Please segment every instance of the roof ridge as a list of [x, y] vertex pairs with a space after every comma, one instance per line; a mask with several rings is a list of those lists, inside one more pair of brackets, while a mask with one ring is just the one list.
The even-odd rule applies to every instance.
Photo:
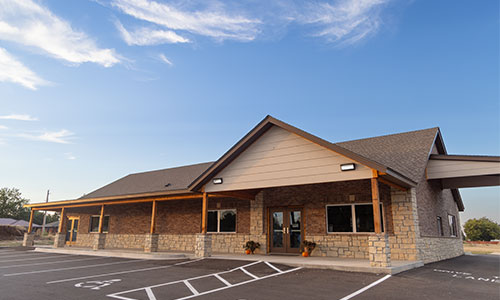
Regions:
[[415, 130], [400, 132], [396, 133], [386, 134], [370, 137], [356, 139], [350, 140], [346, 140], [338, 142], [332, 142], [335, 144], [339, 144], [351, 142], [366, 140], [392, 136], [406, 134], [420, 132], [426, 131], [434, 129], [436, 130], [440, 130], [440, 129], [437, 125], [436, 127], [432, 127], [428, 128]]

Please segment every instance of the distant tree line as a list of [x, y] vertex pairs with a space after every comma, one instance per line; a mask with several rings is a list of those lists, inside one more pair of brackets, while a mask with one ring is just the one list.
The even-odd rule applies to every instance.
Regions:
[[[30, 215], [30, 209], [22, 206], [29, 203], [28, 199], [23, 198], [21, 192], [16, 188], [0, 188], [0, 218], [12, 218], [12, 219], [29, 221]], [[33, 217], [33, 223], [40, 225], [43, 223], [43, 212], [35, 211]], [[47, 214], [46, 223], [50, 223], [59, 220], [59, 214], [53, 214], [51, 215]]]
[[464, 228], [467, 240], [474, 241], [489, 241], [493, 240], [500, 239], [500, 224], [496, 223], [485, 217], [478, 219], [470, 219], [465, 223]]

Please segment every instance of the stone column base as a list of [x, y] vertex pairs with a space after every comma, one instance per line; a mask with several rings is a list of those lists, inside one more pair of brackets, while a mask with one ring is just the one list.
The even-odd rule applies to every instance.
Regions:
[[54, 244], [53, 247], [56, 248], [60, 248], [65, 246], [65, 241], [66, 235], [63, 233], [56, 233], [54, 240]]
[[144, 251], [147, 252], [157, 252], [158, 250], [158, 245], [159, 235], [157, 234], [146, 234], [145, 236], [145, 240]]
[[30, 233], [24, 233], [23, 246], [26, 247], [30, 247], [34, 246], [34, 242], [35, 234], [34, 232]]
[[93, 242], [92, 246], [93, 250], [97, 250], [104, 249], [105, 247], [106, 234], [104, 233], [91, 233], [94, 235], [93, 238]]
[[391, 255], [388, 237], [388, 235], [384, 234], [376, 234], [369, 237], [368, 243], [368, 247], [370, 263], [370, 267], [391, 267]]
[[195, 257], [200, 257], [198, 258], [206, 257], [210, 257], [212, 252], [212, 236], [208, 234], [197, 234], [196, 236], [195, 253]]

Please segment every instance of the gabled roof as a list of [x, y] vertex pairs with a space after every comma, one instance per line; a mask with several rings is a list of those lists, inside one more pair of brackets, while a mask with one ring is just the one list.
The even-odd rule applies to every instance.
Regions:
[[406, 176], [416, 182], [420, 182], [424, 175], [429, 156], [436, 138], [440, 129], [436, 127], [427, 129], [407, 132], [343, 142], [337, 143], [336, 144], [380, 163]]
[[212, 161], [207, 163], [203, 163], [185, 166], [138, 173], [128, 175], [92, 192], [81, 197], [78, 199], [90, 199], [114, 196], [139, 194], [160, 192], [163, 194], [189, 192], [187, 189], [188, 185], [204, 171], [214, 163]]
[[355, 152], [343, 146], [329, 142], [286, 123], [272, 117], [269, 115], [265, 118], [209, 168], [188, 187], [194, 191], [198, 190], [209, 180], [229, 164], [241, 153], [246, 149], [269, 129], [273, 126], [277, 126], [302, 137], [310, 141], [346, 157], [361, 164], [378, 171], [392, 176], [407, 186], [414, 186], [417, 182], [407, 177], [404, 173], [400, 173], [392, 169], [386, 165], [370, 158], [364, 154]]
[[[0, 226], [17, 226], [28, 227], [30, 223], [24, 220], [17, 220], [10, 218], [0, 218]], [[41, 226], [33, 223], [32, 227], [39, 227]]]

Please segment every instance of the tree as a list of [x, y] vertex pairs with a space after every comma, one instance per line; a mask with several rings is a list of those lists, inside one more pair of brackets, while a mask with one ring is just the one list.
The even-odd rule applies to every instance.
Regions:
[[29, 210], [23, 207], [23, 206], [29, 202], [29, 200], [22, 197], [21, 193], [18, 189], [14, 188], [0, 188], [0, 218], [12, 218], [18, 220], [22, 219], [26, 219], [27, 215], [29, 219]]
[[500, 225], [492, 221], [485, 217], [478, 219], [470, 219], [466, 222], [464, 226], [464, 230], [467, 236], [468, 240], [475, 241], [490, 241], [493, 239], [500, 239]]

